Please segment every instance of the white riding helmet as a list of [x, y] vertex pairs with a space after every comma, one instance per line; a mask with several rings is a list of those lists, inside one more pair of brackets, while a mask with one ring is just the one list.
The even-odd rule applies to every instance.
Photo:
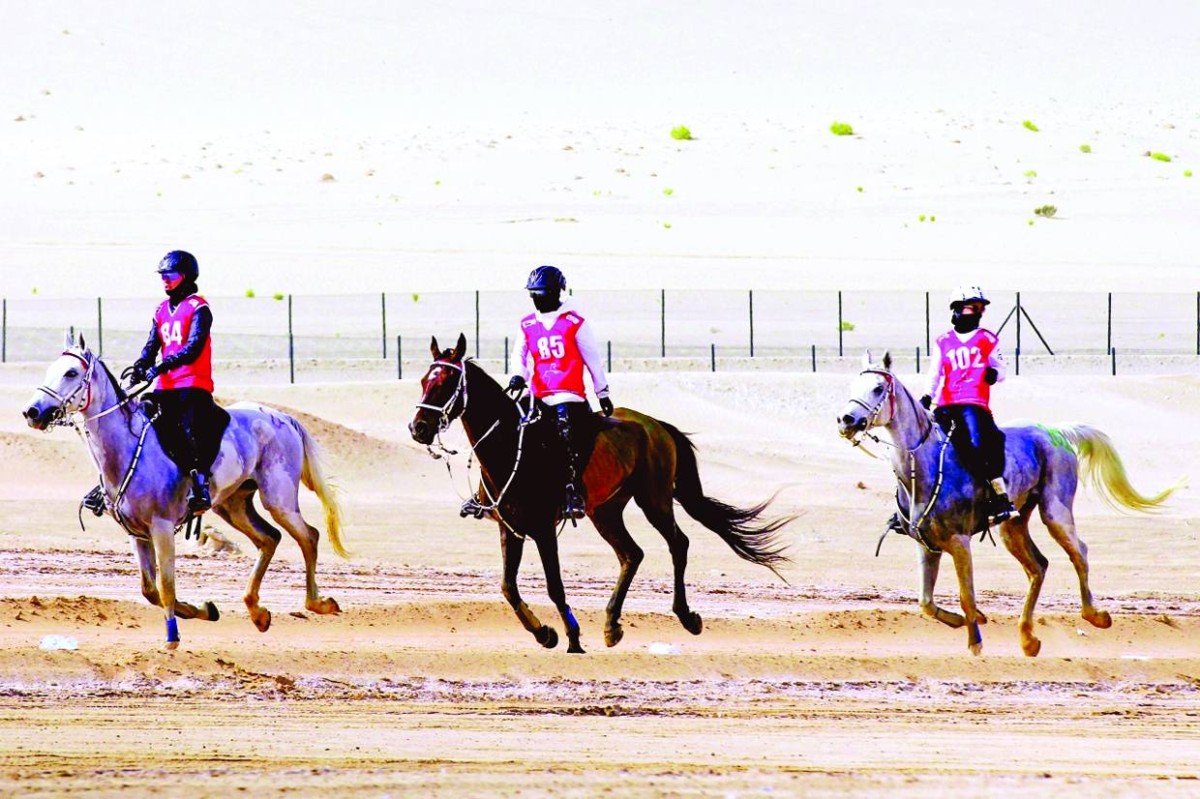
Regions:
[[966, 285], [958, 287], [951, 293], [949, 307], [953, 310], [956, 305], [965, 304], [971, 302], [980, 302], [986, 306], [991, 303], [986, 297], [982, 289], [978, 286], [969, 286]]

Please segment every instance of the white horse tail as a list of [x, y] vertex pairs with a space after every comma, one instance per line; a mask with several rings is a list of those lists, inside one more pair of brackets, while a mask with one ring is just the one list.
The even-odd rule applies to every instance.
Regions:
[[1081, 481], [1091, 484], [1108, 504], [1117, 509], [1127, 509], [1142, 512], [1152, 512], [1159, 509], [1172, 494], [1184, 485], [1185, 480], [1181, 479], [1153, 496], [1142, 495], [1129, 482], [1124, 465], [1107, 434], [1093, 427], [1081, 424], [1063, 426], [1057, 429], [1076, 448], [1079, 458], [1079, 473]]
[[349, 559], [350, 554], [343, 544], [341, 538], [342, 513], [337, 494], [337, 487], [328, 478], [325, 471], [323, 451], [298, 420], [292, 419], [293, 423], [300, 435], [303, 447], [303, 460], [301, 479], [304, 485], [316, 494], [323, 506], [326, 529], [330, 543], [336, 553], [343, 558]]

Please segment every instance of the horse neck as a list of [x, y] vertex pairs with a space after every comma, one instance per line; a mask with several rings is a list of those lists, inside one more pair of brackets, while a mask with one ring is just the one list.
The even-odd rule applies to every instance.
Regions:
[[893, 464], [898, 474], [902, 471], [907, 473], [910, 468], [911, 458], [915, 458], [919, 463], [932, 456], [933, 448], [939, 440], [929, 426], [934, 424], [923, 412], [904, 384], [897, 378], [893, 378], [894, 406], [891, 417], [886, 427], [897, 449], [893, 457]]
[[515, 407], [498, 383], [480, 367], [467, 360], [464, 364], [463, 378], [466, 382], [467, 402], [462, 418], [463, 427], [472, 446], [480, 445], [474, 450], [483, 469], [509, 468], [515, 455], [515, 441], [518, 419]]
[[91, 393], [92, 399], [87, 410], [88, 418], [84, 421], [85, 438], [107, 484], [120, 480], [131, 462], [138, 438], [129, 422], [128, 410], [123, 409], [101, 414], [119, 402], [102, 364], [98, 362], [92, 376]]

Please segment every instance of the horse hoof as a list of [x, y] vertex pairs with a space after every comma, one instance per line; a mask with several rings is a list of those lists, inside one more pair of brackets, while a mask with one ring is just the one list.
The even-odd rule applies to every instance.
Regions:
[[585, 654], [585, 651], [577, 640], [571, 642], [567, 650], [569, 654]]
[[306, 608], [312, 612], [322, 615], [340, 614], [340, 605], [332, 598], [325, 597], [313, 602], [306, 602]]
[[178, 641], [166, 641], [163, 647], [165, 651], [173, 651], [179, 648], [180, 642]]
[[257, 629], [261, 632], [265, 632], [271, 627], [272, 616], [270, 611], [264, 608], [258, 608], [251, 611], [251, 618]]
[[208, 621], [214, 622], [218, 621], [220, 617], [220, 613], [215, 604], [210, 601], [206, 601], [204, 606], [205, 608], [205, 619]]
[[680, 618], [685, 629], [693, 635], [700, 635], [703, 630], [703, 623], [702, 618], [698, 613], [692, 612]]
[[1041, 640], [1034, 638], [1022, 643], [1022, 648], [1025, 655], [1029, 657], [1035, 657], [1039, 654], [1041, 647]]
[[985, 614], [981, 611], [976, 611], [976, 618], [977, 624], [984, 625], [988, 623], [988, 620]]
[[622, 640], [624, 634], [622, 626], [618, 625], [614, 628], [606, 629], [604, 634], [606, 646], [613, 647]]
[[979, 656], [982, 652], [983, 647], [982, 642], [977, 643], [969, 644], [969, 650], [971, 654], [975, 656]]
[[558, 636], [555, 630], [547, 625], [543, 625], [535, 634], [535, 638], [544, 648], [551, 649], [555, 648], [558, 643]]
[[1092, 613], [1084, 615], [1085, 619], [1094, 626], [1101, 629], [1107, 629], [1111, 627], [1112, 623], [1111, 615], [1106, 611], [1100, 610]]

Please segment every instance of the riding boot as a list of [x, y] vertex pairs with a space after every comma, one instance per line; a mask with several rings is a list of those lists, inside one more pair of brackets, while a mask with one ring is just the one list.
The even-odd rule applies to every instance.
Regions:
[[556, 406], [556, 418], [558, 430], [566, 455], [566, 482], [564, 490], [563, 516], [574, 523], [586, 517], [586, 503], [579, 481], [579, 474], [577, 456], [571, 440], [569, 417], [567, 403]]
[[81, 502], [81, 506], [92, 513], [97, 517], [103, 516], [106, 506], [106, 499], [101, 486], [97, 485], [87, 493]]
[[198, 516], [211, 508], [212, 504], [208, 484], [210, 478], [206, 473], [193, 469], [190, 473], [192, 484], [188, 498], [188, 514]]
[[469, 516], [473, 517], [477, 519], [482, 519], [488, 512], [484, 505], [485, 499], [482, 483], [476, 493], [464, 501], [460, 509], [460, 517], [465, 518]]
[[1014, 516], [1016, 511], [1008, 495], [1007, 488], [1003, 477], [999, 477], [990, 481], [989, 486], [993, 494], [988, 503], [988, 513], [993, 523], [999, 523], [1007, 520]]

